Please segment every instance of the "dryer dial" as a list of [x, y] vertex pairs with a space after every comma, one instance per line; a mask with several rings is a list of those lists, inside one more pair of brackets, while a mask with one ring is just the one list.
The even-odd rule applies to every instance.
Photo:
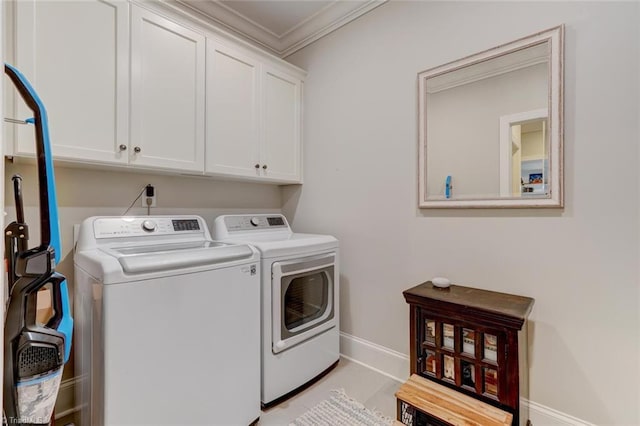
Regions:
[[250, 220], [250, 222], [252, 225], [257, 227], [259, 224], [259, 219], [256, 217], [252, 217]]

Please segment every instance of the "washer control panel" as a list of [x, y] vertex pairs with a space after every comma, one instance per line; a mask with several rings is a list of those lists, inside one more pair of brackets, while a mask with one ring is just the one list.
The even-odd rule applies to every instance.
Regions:
[[149, 216], [147, 217], [110, 217], [96, 218], [93, 224], [94, 234], [94, 238], [143, 237], [149, 235], [170, 235], [190, 233], [202, 233], [206, 226], [198, 217], [183, 217], [179, 218], [155, 216]]
[[273, 215], [248, 215], [244, 216], [240, 215], [236, 216], [228, 216], [224, 217], [224, 224], [228, 232], [274, 229], [282, 230], [290, 229], [284, 216], [276, 214]]

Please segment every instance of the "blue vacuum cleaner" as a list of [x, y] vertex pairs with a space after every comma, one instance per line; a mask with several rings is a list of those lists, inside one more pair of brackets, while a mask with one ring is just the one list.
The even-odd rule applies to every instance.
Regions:
[[[61, 244], [58, 219], [54, 174], [46, 110], [38, 95], [24, 76], [10, 65], [5, 65], [5, 72], [10, 78], [27, 105], [33, 111], [34, 117], [25, 121], [35, 125], [41, 235], [39, 247], [28, 249], [29, 232], [24, 217], [20, 175], [13, 176], [13, 183], [16, 208], [16, 220], [5, 227], [5, 258], [7, 273], [7, 292], [8, 296], [4, 332], [4, 374], [3, 389], [4, 423], [9, 424], [45, 425], [50, 424], [62, 376], [63, 367], [70, 357], [73, 323], [71, 316], [66, 278], [54, 270], [61, 254]], [[36, 319], [38, 291], [42, 289], [48, 290], [52, 297], [53, 314], [46, 324], [39, 324]]]

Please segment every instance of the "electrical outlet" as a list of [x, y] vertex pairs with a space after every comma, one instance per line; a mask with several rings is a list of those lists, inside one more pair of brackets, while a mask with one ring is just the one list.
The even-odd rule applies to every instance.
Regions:
[[155, 188], [153, 185], [149, 184], [146, 188], [141, 198], [143, 207], [156, 207], [156, 197], [157, 193]]
[[[142, 206], [145, 207], [156, 207], [156, 196], [151, 196], [149, 197], [145, 195], [143, 195], [142, 198]], [[150, 204], [148, 204], [148, 200], [150, 200]]]
[[[156, 207], [156, 195], [152, 196], [149, 197], [143, 194], [142, 198], [141, 196], [142, 202], [142, 207]], [[148, 200], [150, 200], [150, 204], [148, 204]]]

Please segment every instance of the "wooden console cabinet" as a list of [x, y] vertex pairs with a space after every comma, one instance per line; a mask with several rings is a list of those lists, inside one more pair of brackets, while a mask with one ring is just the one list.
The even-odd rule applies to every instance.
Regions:
[[444, 289], [438, 288], [429, 281], [402, 292], [410, 308], [410, 372], [426, 378], [512, 413], [514, 425], [527, 425], [529, 413], [520, 408], [520, 398], [528, 398], [527, 331], [525, 323], [534, 303], [532, 298], [454, 285]]

